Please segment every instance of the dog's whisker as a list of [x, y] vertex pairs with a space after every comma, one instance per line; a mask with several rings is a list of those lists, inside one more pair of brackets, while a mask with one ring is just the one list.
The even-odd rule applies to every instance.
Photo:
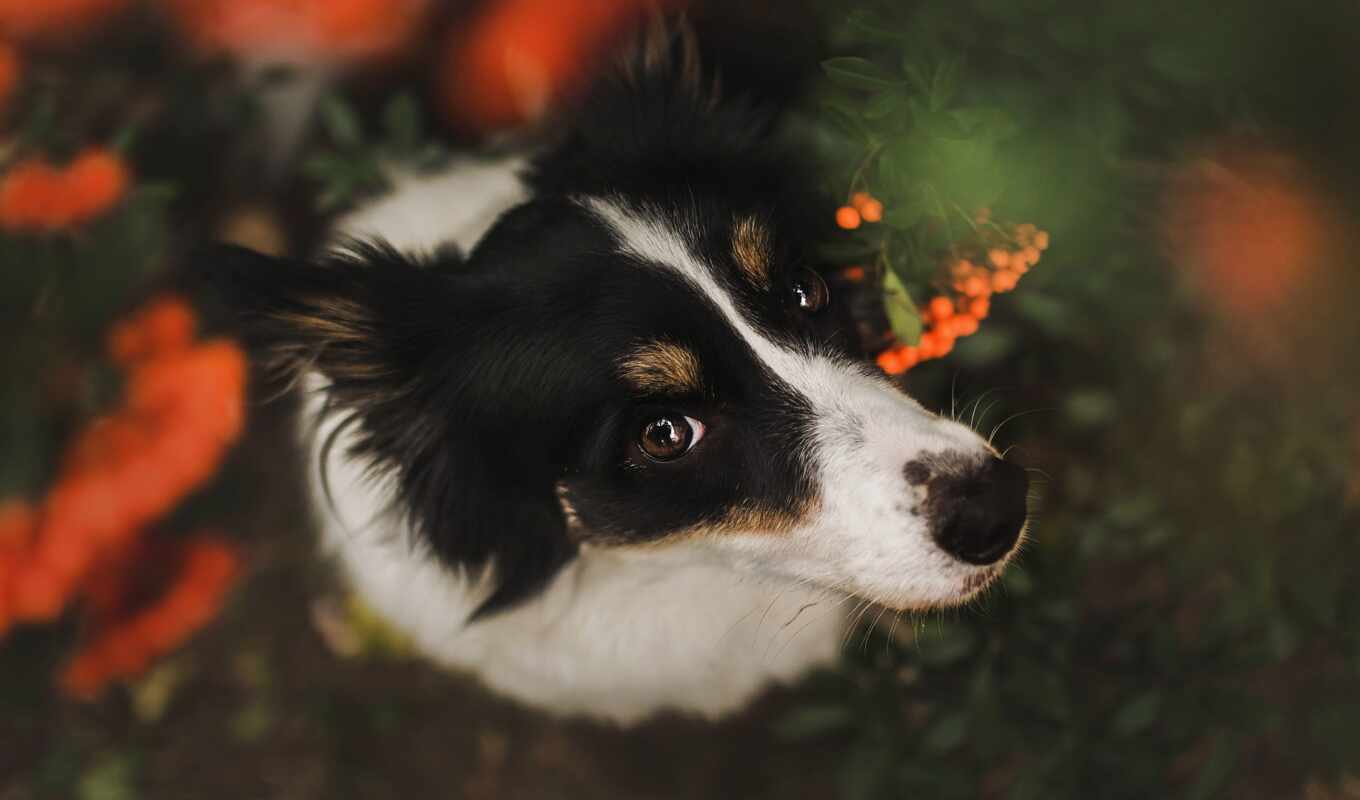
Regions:
[[775, 593], [762, 614], [752, 635], [755, 644], [759, 642], [759, 635], [765, 620], [771, 610], [777, 603], [784, 593], [789, 587], [785, 586]]
[[873, 622], [866, 626], [863, 638], [861, 644], [861, 652], [866, 652], [868, 641], [872, 634], [877, 628], [879, 622], [888, 609], [886, 606], [883, 606], [876, 617], [874, 618]]
[[1037, 413], [1056, 410], [1050, 407], [1044, 407], [1015, 413], [1004, 419], [993, 428], [991, 433], [987, 438], [988, 445], [991, 446], [996, 436], [1005, 425], [1014, 420]]
[[957, 399], [956, 390], [959, 371], [955, 370], [951, 379], [950, 394], [950, 417], [951, 421], [958, 422], [956, 401]]
[[768, 663], [768, 659], [770, 650], [778, 639], [780, 634], [784, 631], [806, 611], [821, 604], [821, 598], [804, 604], [771, 636], [762, 656], [762, 663]]
[[970, 419], [968, 425], [971, 428], [976, 428], [978, 413], [981, 403], [991, 394], [999, 390], [993, 388], [985, 391], [980, 394], [972, 402], [972, 411], [970, 415]]

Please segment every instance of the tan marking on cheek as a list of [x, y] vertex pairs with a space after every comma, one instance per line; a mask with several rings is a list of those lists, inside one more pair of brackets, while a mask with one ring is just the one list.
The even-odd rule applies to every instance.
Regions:
[[587, 533], [584, 538], [594, 545], [606, 547], [636, 549], [661, 548], [678, 542], [696, 539], [710, 539], [739, 534], [788, 535], [820, 508], [820, 502], [815, 498], [808, 498], [797, 502], [789, 508], [777, 509], [767, 505], [750, 504], [730, 510], [719, 519], [680, 529], [657, 538], [640, 541], [628, 536], [616, 536], [594, 532]]
[[734, 224], [732, 235], [732, 256], [746, 280], [759, 289], [768, 289], [770, 285], [770, 264], [772, 256], [772, 247], [769, 233], [766, 227], [754, 217], [743, 217]]
[[637, 391], [647, 394], [666, 394], [677, 395], [699, 393], [702, 389], [702, 371], [699, 360], [693, 352], [682, 346], [668, 342], [658, 341], [645, 344], [633, 351], [622, 360], [619, 366], [620, 376]]
[[776, 508], [767, 504], [751, 504], [732, 509], [717, 521], [696, 527], [696, 529], [715, 535], [738, 533], [762, 533], [787, 534], [799, 526], [820, 505], [813, 499], [803, 499], [787, 508]]

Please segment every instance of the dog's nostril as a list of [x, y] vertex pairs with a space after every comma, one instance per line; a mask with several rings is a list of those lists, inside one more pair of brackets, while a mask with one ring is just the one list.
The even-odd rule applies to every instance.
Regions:
[[1010, 552], [1018, 539], [1026, 518], [1027, 476], [1023, 469], [998, 459], [991, 459], [978, 471], [966, 477], [935, 480], [930, 487], [930, 504], [934, 517], [934, 537], [937, 544], [948, 553], [965, 562], [981, 565], [994, 563]]

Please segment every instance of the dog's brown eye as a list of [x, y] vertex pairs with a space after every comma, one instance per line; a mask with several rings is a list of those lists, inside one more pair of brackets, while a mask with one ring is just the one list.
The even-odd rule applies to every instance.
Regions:
[[806, 313], [816, 313], [822, 309], [828, 304], [830, 297], [829, 289], [823, 279], [813, 270], [806, 268], [799, 268], [794, 274], [790, 283], [791, 297], [795, 305], [802, 311]]
[[639, 440], [639, 446], [648, 457], [658, 461], [669, 461], [680, 457], [690, 450], [703, 436], [705, 429], [704, 425], [696, 419], [680, 414], [667, 414], [658, 417], [647, 423], [642, 429]]

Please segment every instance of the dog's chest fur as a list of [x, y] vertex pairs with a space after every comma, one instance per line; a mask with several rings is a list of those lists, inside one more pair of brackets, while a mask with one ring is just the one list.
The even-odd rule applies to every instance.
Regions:
[[[737, 709], [771, 681], [788, 681], [835, 658], [846, 620], [837, 598], [816, 590], [739, 573], [686, 542], [641, 548], [605, 549], [585, 547], [542, 594], [517, 607], [470, 624], [464, 622], [486, 596], [484, 587], [449, 570], [425, 552], [392, 510], [392, 487], [366, 477], [366, 464], [347, 457], [346, 435], [342, 432], [328, 452], [324, 471], [329, 493], [322, 487], [322, 446], [338, 422], [321, 415], [323, 396], [310, 392], [300, 425], [312, 463], [310, 485], [325, 544], [358, 592], [375, 609], [410, 636], [422, 653], [442, 664], [473, 673], [490, 688], [558, 713], [587, 713], [628, 724], [664, 708], [715, 716]], [[428, 251], [451, 243], [469, 251], [502, 211], [526, 198], [517, 174], [520, 160], [496, 161], [462, 161], [433, 176], [399, 176], [394, 192], [341, 221], [337, 234], [382, 237], [402, 251]]]

